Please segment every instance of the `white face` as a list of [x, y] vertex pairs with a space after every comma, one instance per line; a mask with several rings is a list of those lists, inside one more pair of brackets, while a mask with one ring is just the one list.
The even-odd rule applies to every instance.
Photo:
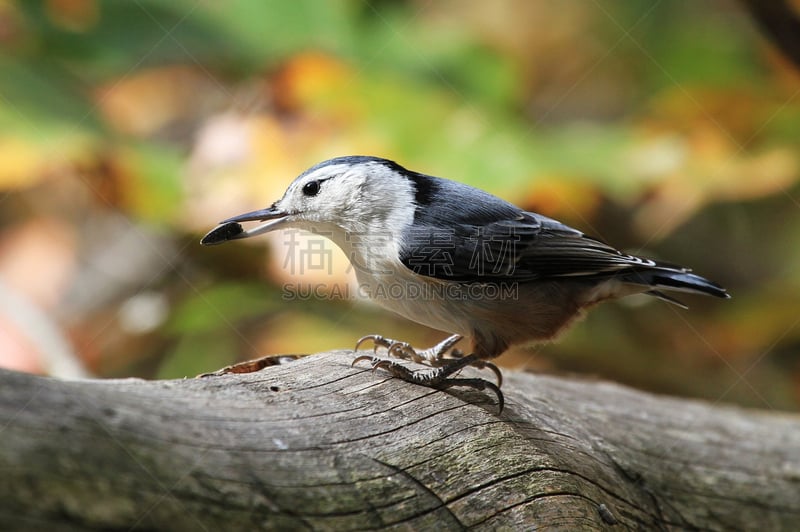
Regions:
[[[287, 227], [328, 232], [340, 246], [348, 234], [371, 235], [396, 235], [414, 220], [414, 187], [407, 177], [376, 161], [368, 160], [357, 162], [349, 161], [324, 163], [303, 173], [290, 184], [282, 198], [266, 209], [237, 216], [224, 221], [221, 226], [207, 236], [206, 243], [215, 244], [227, 240], [245, 238], [283, 227]], [[248, 221], [267, 221], [245, 232], [238, 223]]]
[[362, 216], [368, 209], [365, 205], [365, 194], [368, 189], [373, 188], [369, 185], [370, 169], [367, 165], [358, 165], [332, 164], [302, 175], [291, 183], [281, 199], [273, 205], [279, 210], [289, 215], [285, 225], [304, 228], [316, 225], [333, 225], [346, 230], [358, 230]]
[[320, 225], [330, 228], [338, 228], [346, 232], [363, 233], [367, 231], [378, 231], [389, 232], [403, 227], [413, 219], [413, 187], [407, 178], [379, 163], [370, 161], [356, 164], [331, 164], [308, 172], [298, 177], [287, 189], [284, 195], [275, 205], [277, 209], [288, 214], [287, 225], [306, 229]]

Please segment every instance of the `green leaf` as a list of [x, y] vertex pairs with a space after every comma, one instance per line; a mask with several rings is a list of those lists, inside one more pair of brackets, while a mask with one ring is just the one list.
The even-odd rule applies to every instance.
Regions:
[[279, 305], [279, 298], [268, 290], [262, 284], [229, 282], [219, 284], [199, 291], [182, 302], [171, 318], [166, 330], [173, 334], [195, 334], [216, 331], [235, 333], [238, 322], [242, 320], [262, 315]]

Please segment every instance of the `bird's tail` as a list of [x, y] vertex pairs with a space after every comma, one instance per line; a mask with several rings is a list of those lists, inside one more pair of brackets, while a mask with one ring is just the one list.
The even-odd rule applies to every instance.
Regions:
[[689, 269], [662, 264], [657, 264], [652, 267], [633, 270], [624, 273], [620, 278], [623, 282], [651, 287], [646, 293], [684, 307], [684, 303], [664, 294], [661, 290], [704, 294], [722, 298], [729, 298], [730, 296], [725, 288], [701, 276], [691, 273]]

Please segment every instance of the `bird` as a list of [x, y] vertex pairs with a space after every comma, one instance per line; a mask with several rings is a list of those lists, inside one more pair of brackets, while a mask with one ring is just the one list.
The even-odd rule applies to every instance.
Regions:
[[[316, 164], [294, 179], [281, 197], [269, 207], [224, 219], [200, 241], [204, 245], [215, 245], [284, 228], [300, 229], [326, 236], [345, 252], [355, 272], [360, 291], [378, 304], [410, 320], [451, 334], [443, 341], [429, 349], [416, 349], [409, 344], [376, 334], [365, 335], [356, 343], [355, 352], [365, 340], [374, 342], [374, 354], [355, 358], [353, 364], [364, 361], [408, 382], [439, 389], [460, 386], [495, 392], [501, 413], [504, 405], [501, 370], [491, 361], [513, 346], [552, 340], [598, 303], [642, 292], [686, 308], [668, 292], [684, 292], [730, 298], [725, 288], [681, 266], [625, 253], [601, 240], [546, 216], [530, 212], [485, 191], [451, 180], [414, 171], [386, 158], [358, 155], [333, 158]], [[456, 378], [465, 366], [491, 369], [496, 374], [497, 384], [481, 378]], [[429, 367], [414, 372], [398, 360], [412, 360]], [[471, 340], [469, 354], [454, 348], [464, 338]], [[376, 356], [378, 347], [388, 348], [388, 358]], [[247, 230], [241, 224], [247, 222], [263, 222]]]

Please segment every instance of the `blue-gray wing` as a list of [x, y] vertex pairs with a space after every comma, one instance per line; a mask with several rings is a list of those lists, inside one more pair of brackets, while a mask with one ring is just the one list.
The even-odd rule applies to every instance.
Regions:
[[654, 267], [656, 262], [625, 254], [598, 240], [588, 237], [581, 232], [554, 220], [514, 208], [510, 213], [507, 207], [497, 212], [482, 212], [477, 216], [462, 216], [447, 223], [432, 219], [420, 219], [406, 231], [400, 259], [405, 266], [420, 275], [459, 282], [498, 282], [516, 281], [521, 282], [568, 276], [578, 277], [610, 275], [618, 271], [638, 267]]

